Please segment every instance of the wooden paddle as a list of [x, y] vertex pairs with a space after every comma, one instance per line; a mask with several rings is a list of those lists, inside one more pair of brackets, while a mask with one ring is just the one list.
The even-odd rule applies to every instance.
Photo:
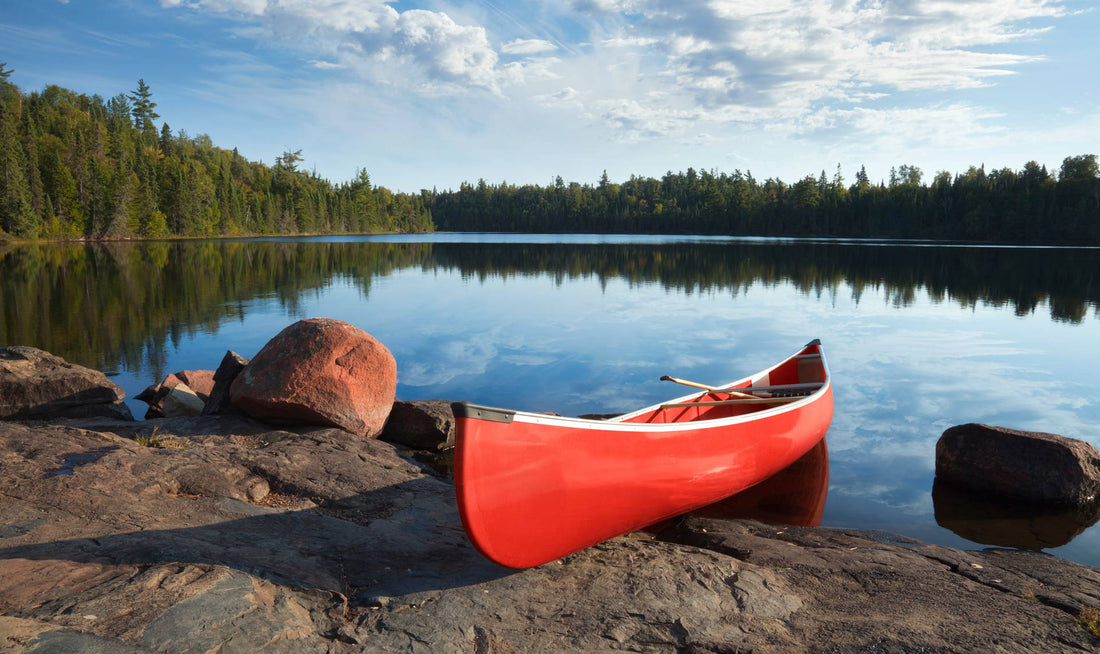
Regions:
[[659, 378], [663, 381], [668, 381], [713, 392], [719, 392], [747, 399], [760, 399], [753, 395], [732, 390], [715, 387], [680, 379], [666, 375]]

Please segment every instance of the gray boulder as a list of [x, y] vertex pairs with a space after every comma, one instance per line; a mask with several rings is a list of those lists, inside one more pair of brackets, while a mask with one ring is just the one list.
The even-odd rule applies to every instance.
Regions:
[[1014, 498], [1034, 503], [1079, 504], [1093, 501], [1100, 493], [1100, 453], [1089, 443], [1053, 434], [1021, 431], [979, 424], [967, 424], [950, 428], [943, 433], [936, 446], [936, 478], [952, 484], [987, 494]]
[[233, 410], [230, 398], [230, 388], [234, 380], [250, 361], [230, 349], [226, 353], [213, 376], [214, 383], [202, 411], [204, 415], [219, 414]]
[[379, 438], [384, 441], [401, 444], [416, 449], [435, 451], [441, 451], [455, 447], [455, 421], [450, 402], [445, 400], [423, 400], [421, 401], [395, 401], [386, 424]]
[[125, 396], [124, 391], [101, 372], [71, 363], [46, 351], [26, 346], [0, 347], [0, 419], [36, 419], [66, 417], [88, 417], [100, 415], [129, 420], [133, 419], [129, 410], [121, 401]]

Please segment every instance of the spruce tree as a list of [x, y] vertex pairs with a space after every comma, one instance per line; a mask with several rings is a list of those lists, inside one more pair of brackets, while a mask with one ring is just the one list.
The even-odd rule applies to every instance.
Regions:
[[161, 116], [154, 111], [157, 104], [151, 100], [152, 94], [150, 88], [144, 81], [144, 79], [139, 79], [137, 90], [128, 97], [133, 102], [132, 113], [137, 127], [144, 133], [155, 133], [156, 129], [154, 121]]

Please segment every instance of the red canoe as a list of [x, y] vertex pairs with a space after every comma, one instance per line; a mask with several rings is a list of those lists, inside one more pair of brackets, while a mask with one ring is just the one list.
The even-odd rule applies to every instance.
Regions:
[[518, 569], [549, 562], [597, 543], [720, 500], [767, 479], [800, 458], [825, 437], [833, 412], [831, 383], [819, 340], [815, 340], [787, 359], [746, 379], [695, 393], [608, 420], [572, 418], [456, 403], [455, 477], [458, 507], [468, 538], [483, 555], [501, 565]]

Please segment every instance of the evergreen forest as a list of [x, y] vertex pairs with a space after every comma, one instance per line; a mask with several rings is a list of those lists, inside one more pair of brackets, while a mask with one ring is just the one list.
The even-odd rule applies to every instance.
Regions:
[[421, 195], [400, 194], [372, 185], [367, 171], [360, 171], [352, 181], [336, 185], [300, 168], [301, 150], [285, 152], [270, 166], [247, 160], [236, 151], [216, 147], [207, 135], [174, 134], [166, 122], [157, 127], [156, 103], [149, 85], [140, 79], [136, 90], [106, 100], [53, 86], [26, 94], [8, 81], [12, 71], [0, 62], [0, 235], [28, 239], [107, 239], [194, 236], [432, 231], [430, 209]]
[[1100, 245], [1100, 173], [1096, 154], [1066, 157], [1056, 175], [1032, 160], [1020, 170], [971, 167], [963, 174], [937, 173], [929, 184], [922, 183], [923, 172], [915, 166], [902, 165], [891, 170], [889, 182], [871, 183], [863, 167], [848, 186], [839, 167], [833, 175], [807, 176], [791, 185], [772, 177], [760, 183], [750, 172], [686, 171], [666, 174], [660, 179], [633, 176], [622, 184], [611, 183], [605, 172], [597, 185], [566, 184], [559, 176], [552, 186], [463, 184], [458, 191], [432, 194], [432, 216], [437, 229], [451, 231], [635, 233], [757, 236], [930, 239], [1025, 244]]
[[477, 183], [464, 183], [456, 190], [398, 193], [373, 185], [365, 169], [350, 181], [336, 184], [300, 168], [301, 150], [284, 152], [271, 166], [247, 160], [236, 151], [215, 147], [208, 135], [189, 136], [160, 123], [151, 88], [141, 79], [136, 89], [105, 100], [53, 86], [27, 94], [8, 81], [12, 71], [0, 62], [0, 236], [31, 239], [105, 239], [189, 236], [451, 231], [558, 233], [623, 233], [868, 238], [909, 238], [1028, 244], [1100, 245], [1100, 167], [1095, 153], [1066, 157], [1056, 172], [1031, 160], [1019, 170], [973, 166], [961, 173], [937, 172], [927, 184], [921, 168], [903, 164], [891, 170], [889, 179], [873, 183], [862, 167], [849, 185], [839, 165], [833, 174], [808, 175], [792, 184], [771, 177], [761, 182], [748, 171], [669, 171], [659, 179], [635, 176], [614, 184], [605, 173], [596, 184], [566, 183], [560, 176], [550, 186]]

